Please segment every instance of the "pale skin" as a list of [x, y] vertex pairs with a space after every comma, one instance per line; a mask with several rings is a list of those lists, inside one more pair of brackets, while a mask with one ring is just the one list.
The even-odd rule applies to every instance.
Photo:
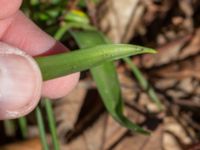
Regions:
[[[67, 48], [45, 33], [23, 14], [19, 9], [20, 5], [21, 7], [22, 0], [12, 0], [12, 2], [8, 0], [0, 0], [0, 120], [16, 118], [27, 114], [35, 108], [41, 96], [48, 97], [54, 99], [62, 97], [68, 94], [76, 85], [78, 81], [79, 77], [79, 73], [77, 73], [67, 76], [44, 82], [42, 82], [41, 74], [39, 69], [36, 63], [33, 58], [33, 56], [42, 55], [46, 55], [51, 54], [55, 52], [62, 52], [67, 50]], [[26, 54], [21, 53], [21, 51], [25, 52]]]

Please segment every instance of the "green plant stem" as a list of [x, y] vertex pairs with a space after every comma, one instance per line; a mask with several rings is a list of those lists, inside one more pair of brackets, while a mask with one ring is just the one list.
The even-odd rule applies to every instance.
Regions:
[[9, 136], [14, 136], [15, 134], [15, 128], [16, 130], [15, 126], [15, 122], [12, 120], [4, 120], [3, 122], [6, 135]]
[[39, 130], [41, 143], [42, 145], [42, 149], [45, 150], [49, 150], [48, 141], [47, 143], [45, 128], [42, 115], [41, 111], [39, 107], [40, 106], [38, 106], [35, 111], [36, 115], [37, 122]]
[[60, 26], [60, 27], [55, 34], [54, 37], [56, 40], [60, 40], [69, 29], [72, 28], [83, 29], [94, 30], [95, 28], [87, 24], [82, 24], [74, 22], [67, 22], [69, 23]]
[[123, 59], [129, 66], [132, 70], [141, 87], [146, 91], [152, 101], [156, 104], [160, 111], [162, 110], [162, 105], [155, 92], [152, 86], [150, 85], [141, 72], [137, 67], [130, 59], [131, 58], [123, 58]]
[[54, 117], [54, 114], [52, 109], [52, 105], [49, 99], [45, 98], [44, 100], [45, 110], [46, 108], [47, 117], [48, 121], [51, 134], [53, 144], [54, 148], [54, 150], [58, 150], [60, 149], [59, 144], [58, 138], [56, 130], [56, 125]]
[[25, 117], [22, 117], [18, 119], [19, 126], [22, 136], [23, 139], [27, 138], [28, 134], [28, 130], [27, 121]]

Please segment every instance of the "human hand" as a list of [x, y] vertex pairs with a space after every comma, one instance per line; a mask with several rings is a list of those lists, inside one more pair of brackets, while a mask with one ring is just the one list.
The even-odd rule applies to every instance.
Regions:
[[78, 81], [79, 73], [77, 73], [60, 78], [44, 82], [42, 82], [41, 74], [39, 69], [36, 63], [31, 56], [35, 56], [45, 54], [50, 54], [55, 52], [52, 50], [59, 50], [60, 52], [68, 50], [64, 46], [45, 33], [40, 29], [31, 21], [19, 10], [22, 0], [12, 0], [12, 2], [7, 0], [0, 0], [0, 120], [7, 119], [17, 118], [26, 114], [33, 110], [36, 106], [41, 96], [52, 98], [57, 98], [65, 96], [68, 93], [74, 88]]

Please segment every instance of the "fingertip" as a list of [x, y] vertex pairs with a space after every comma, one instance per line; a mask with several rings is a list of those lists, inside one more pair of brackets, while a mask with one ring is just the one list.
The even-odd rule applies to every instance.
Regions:
[[0, 0], [1, 5], [0, 6], [0, 19], [4, 19], [9, 17], [13, 15], [13, 14], [17, 12], [17, 11], [20, 7], [22, 2], [22, 0], [11, 0], [13, 1], [7, 0]]
[[5, 119], [10, 119], [17, 118], [26, 114], [33, 110], [39, 101], [41, 95], [42, 81], [41, 72], [40, 74], [39, 68], [34, 60], [19, 49], [9, 46], [6, 44], [0, 42], [0, 98], [0, 120]]

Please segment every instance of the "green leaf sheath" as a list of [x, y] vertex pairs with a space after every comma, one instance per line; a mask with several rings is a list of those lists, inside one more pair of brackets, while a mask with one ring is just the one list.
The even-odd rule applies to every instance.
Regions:
[[[148, 134], [149, 132], [144, 130], [144, 129], [133, 123], [126, 117], [123, 114], [123, 103], [120, 86], [118, 79], [117, 73], [113, 62], [106, 62], [104, 63], [91, 69], [91, 72], [97, 86], [99, 92], [102, 98], [103, 102], [105, 106], [108, 111], [116, 121], [117, 121], [123, 126], [133, 131], [139, 132], [141, 133]], [[75, 32], [77, 31], [71, 31], [71, 33], [78, 44], [84, 51], [84, 48], [93, 46], [101, 44], [104, 44], [108, 43], [106, 38], [100, 33], [96, 31], [81, 31]], [[150, 49], [145, 49], [147, 48], [134, 46], [131, 49], [134, 51], [133, 49], [135, 49], [135, 53], [133, 54], [141, 54], [139, 53], [138, 53], [138, 49], [141, 53], [141, 48], [143, 52], [144, 51], [149, 52]], [[120, 47], [119, 49], [115, 49], [120, 53], [119, 50], [120, 48], [124, 53], [128, 49], [123, 49], [123, 51]], [[105, 48], [106, 49], [101, 49], [102, 52], [107, 51], [106, 46], [105, 44]], [[122, 57], [118, 57], [116, 58], [120, 58]]]
[[[43, 79], [43, 80], [47, 80], [52, 79], [70, 74], [76, 72], [82, 71], [99, 65], [107, 61], [107, 62], [129, 56], [138, 54], [149, 53], [155, 53], [155, 50], [146, 48], [141, 46], [132, 45], [126, 44], [102, 44], [102, 45], [87, 47], [89, 48], [85, 48], [81, 51], [78, 51], [68, 52], [60, 54], [49, 56], [38, 57], [36, 58], [35, 59], [39, 66], [42, 73]], [[90, 41], [86, 38], [85, 38], [84, 42], [89, 43]]]

